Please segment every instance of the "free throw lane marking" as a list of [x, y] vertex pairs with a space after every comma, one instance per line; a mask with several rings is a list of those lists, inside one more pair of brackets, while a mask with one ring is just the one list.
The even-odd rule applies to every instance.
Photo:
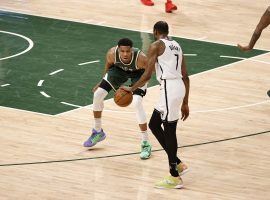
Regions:
[[57, 70], [53, 72], [52, 72], [48, 75], [53, 75], [58, 73], [64, 70], [65, 69], [60, 69], [58, 70]]
[[184, 56], [197, 56], [197, 54], [184, 54]]
[[78, 64], [78, 65], [82, 66], [83, 65], [94, 63], [100, 62], [100, 60], [94, 60], [96, 61], [91, 61]]
[[50, 98], [50, 96], [43, 91], [40, 91], [41, 94], [47, 98]]
[[63, 104], [68, 105], [74, 107], [81, 108], [82, 106], [77, 105], [65, 102], [60, 102]]
[[1, 85], [1, 87], [5, 87], [11, 85], [9, 84], [5, 84]]
[[44, 81], [45, 80], [40, 80], [37, 85], [37, 86], [41, 87], [39, 86], [43, 86], [42, 85]]

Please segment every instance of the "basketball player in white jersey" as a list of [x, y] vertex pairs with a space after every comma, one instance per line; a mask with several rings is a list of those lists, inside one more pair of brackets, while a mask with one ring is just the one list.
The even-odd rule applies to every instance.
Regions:
[[181, 162], [181, 161], [177, 156], [177, 149], [178, 147], [176, 133], [177, 124], [179, 117], [179, 110], [181, 105], [182, 114], [181, 119], [186, 120], [189, 115], [188, 96], [189, 98], [189, 79], [183, 54], [181, 47], [176, 41], [172, 40], [168, 37], [169, 28], [167, 23], [163, 21], [159, 21], [154, 26], [153, 32], [156, 41], [151, 44], [148, 51], [148, 65], [144, 73], [138, 81], [131, 87], [123, 87], [125, 90], [132, 91], [146, 83], [151, 77], [152, 72], [155, 68], [157, 80], [160, 82], [160, 96], [157, 105], [156, 105], [149, 123], [149, 127], [157, 139], [168, 155], [170, 170], [171, 175], [166, 177], [160, 182], [156, 183], [155, 187], [160, 188], [183, 188], [183, 183], [180, 176], [187, 171], [187, 166]]

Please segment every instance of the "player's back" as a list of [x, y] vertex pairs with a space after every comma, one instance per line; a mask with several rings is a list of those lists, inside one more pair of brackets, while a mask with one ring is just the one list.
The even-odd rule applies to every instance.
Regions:
[[165, 49], [162, 55], [158, 56], [156, 66], [156, 74], [158, 81], [165, 79], [181, 79], [182, 77], [181, 71], [182, 57], [182, 50], [180, 46], [176, 41], [168, 39], [160, 39], [165, 45]]

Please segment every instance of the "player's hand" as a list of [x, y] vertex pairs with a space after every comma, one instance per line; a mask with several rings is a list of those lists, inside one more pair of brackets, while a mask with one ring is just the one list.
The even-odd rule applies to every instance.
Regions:
[[188, 104], [182, 104], [181, 110], [182, 114], [181, 120], [185, 121], [188, 117], [189, 115], [189, 108]]
[[127, 86], [121, 86], [120, 88], [128, 92], [132, 92], [132, 88]]
[[97, 84], [97, 85], [92, 88], [92, 92], [94, 93], [97, 89], [99, 87], [100, 83]]
[[248, 51], [252, 50], [252, 49], [249, 45], [247, 46], [243, 46], [239, 44], [237, 45], [239, 49], [245, 52]]

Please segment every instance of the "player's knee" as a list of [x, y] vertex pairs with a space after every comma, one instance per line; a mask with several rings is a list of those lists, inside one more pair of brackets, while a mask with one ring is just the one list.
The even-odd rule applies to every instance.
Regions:
[[133, 106], [136, 110], [142, 108], [142, 97], [138, 95], [133, 95], [133, 99], [132, 104]]
[[132, 103], [134, 107], [136, 114], [137, 120], [139, 124], [143, 124], [147, 123], [146, 114], [143, 107], [142, 102], [142, 97], [138, 95], [133, 95], [133, 103]]
[[108, 93], [107, 91], [101, 88], [97, 88], [97, 89], [94, 93], [94, 98], [93, 96], [94, 102], [102, 102]]
[[93, 110], [96, 111], [102, 111], [103, 109], [103, 102], [105, 97], [107, 96], [108, 92], [105, 90], [101, 88], [99, 88], [94, 92], [93, 103]]

